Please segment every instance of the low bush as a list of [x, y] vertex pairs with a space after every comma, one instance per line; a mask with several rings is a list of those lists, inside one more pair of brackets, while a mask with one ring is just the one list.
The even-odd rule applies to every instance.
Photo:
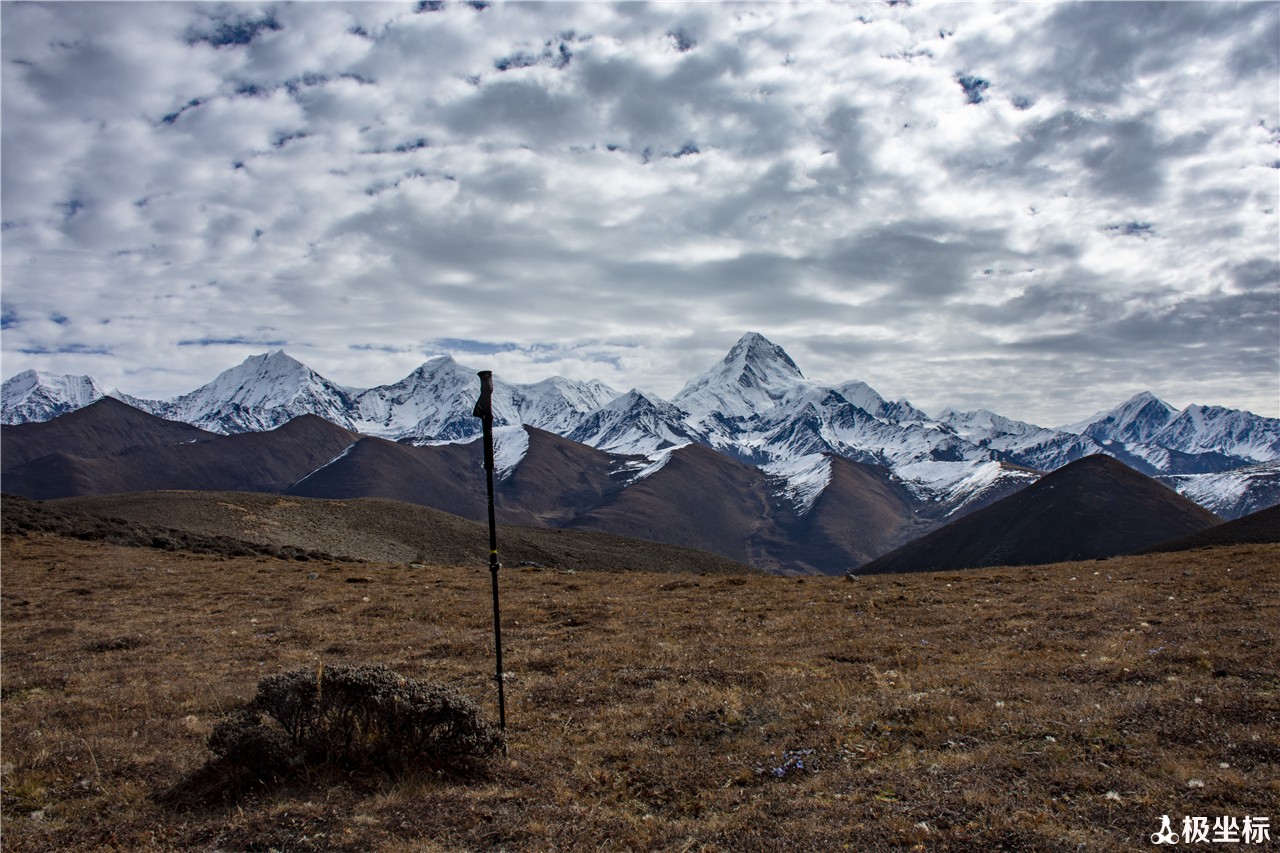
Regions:
[[417, 769], [458, 771], [505, 748], [505, 737], [499, 729], [481, 719], [475, 703], [454, 689], [406, 678], [383, 666], [318, 666], [267, 676], [260, 681], [255, 699], [217, 723], [207, 742], [213, 753], [258, 775], [286, 775], [298, 767], [325, 764], [351, 770], [375, 770], [396, 774]]

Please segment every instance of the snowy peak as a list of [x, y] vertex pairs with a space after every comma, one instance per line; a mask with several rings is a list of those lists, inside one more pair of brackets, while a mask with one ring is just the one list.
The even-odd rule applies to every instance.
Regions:
[[876, 415], [886, 406], [887, 401], [866, 383], [859, 381], [849, 381], [835, 387], [834, 390], [846, 400], [869, 414]]
[[685, 413], [673, 404], [633, 389], [586, 416], [567, 437], [573, 440], [608, 452], [636, 455], [649, 455], [663, 449], [699, 441], [699, 436], [687, 426]]
[[1013, 420], [984, 409], [962, 412], [948, 407], [938, 415], [938, 422], [953, 430], [956, 434], [976, 444], [994, 437], [1030, 435], [1044, 431], [1040, 427], [1020, 421]]
[[671, 401], [688, 412], [699, 422], [715, 414], [725, 418], [746, 418], [771, 408], [807, 381], [788, 354], [781, 348], [757, 333], [746, 333], [720, 362], [690, 382]]
[[1262, 417], [1249, 412], [1214, 406], [1191, 405], [1180, 412], [1146, 391], [1114, 408], [1062, 429], [1094, 440], [1107, 449], [1116, 447], [1157, 471], [1173, 473], [1220, 469], [1235, 459], [1236, 465], [1280, 459], [1280, 419]]
[[750, 332], [743, 335], [722, 361], [722, 364], [730, 366], [743, 375], [780, 371], [794, 379], [804, 379], [803, 375], [795, 363], [783, 349], [758, 333]]
[[606, 405], [618, 396], [616, 391], [599, 381], [581, 382], [556, 376], [530, 385], [513, 386], [513, 404], [519, 415], [519, 422], [562, 435], [572, 431], [587, 414]]
[[[424, 440], [463, 440], [479, 434], [479, 421], [470, 415], [478, 392], [478, 380], [475, 372], [459, 364], [448, 355], [428, 360], [398, 382], [365, 390], [356, 395], [353, 429], [366, 434], [395, 439]], [[505, 396], [498, 394], [495, 381], [494, 423], [510, 424], [510, 407]]]
[[440, 356], [425, 362], [400, 381], [391, 385], [370, 389], [361, 394], [361, 398], [374, 392], [379, 392], [378, 396], [395, 401], [402, 401], [424, 391], [438, 392], [442, 388], [460, 388], [465, 385], [479, 387], [476, 372], [459, 364], [450, 356]]
[[223, 372], [213, 382], [194, 393], [206, 397], [216, 397], [223, 401], [245, 405], [285, 405], [316, 387], [336, 387], [282, 350], [249, 357], [238, 366]]
[[[481, 423], [470, 414], [480, 389], [477, 372], [446, 355], [430, 359], [396, 384], [369, 389], [356, 396], [358, 411], [354, 428], [364, 433], [398, 440], [407, 439], [417, 443], [465, 440], [479, 434]], [[525, 424], [562, 435], [568, 434], [589, 413], [615, 397], [617, 392], [598, 381], [580, 382], [556, 376], [528, 385], [511, 383], [495, 376], [492, 402], [495, 425]]]
[[282, 351], [278, 351], [249, 357], [239, 365], [222, 372], [211, 382], [171, 403], [159, 405], [157, 414], [172, 419], [184, 421], [212, 431], [230, 433], [273, 429], [302, 414], [315, 414], [341, 426], [350, 428], [351, 389], [336, 385]]
[[1032, 424], [1004, 417], [988, 410], [960, 411], [949, 408], [939, 414], [938, 422], [964, 440], [990, 452], [995, 458], [1041, 470], [1051, 470], [1079, 458], [1104, 452], [1100, 444], [1088, 436], [1048, 429]]
[[1178, 411], [1173, 406], [1159, 399], [1149, 392], [1142, 392], [1113, 409], [1099, 413], [1081, 423], [1062, 429], [1090, 437], [1102, 443], [1111, 441], [1145, 443], [1149, 441], [1174, 418]]
[[926, 413], [915, 407], [904, 398], [896, 401], [883, 403], [874, 414], [879, 417], [901, 425], [915, 424], [922, 425], [936, 423]]
[[1154, 438], [1155, 443], [1185, 452], [1196, 453], [1223, 452], [1236, 457], [1261, 462], [1280, 459], [1280, 419], [1260, 417], [1247, 412], [1216, 406], [1191, 405], [1171, 419]]
[[33, 370], [27, 370], [5, 381], [0, 396], [3, 401], [3, 415], [0, 422], [11, 424], [45, 421], [57, 416], [83, 407], [101, 398], [116, 393], [111, 389], [105, 389], [87, 375], [62, 375]]

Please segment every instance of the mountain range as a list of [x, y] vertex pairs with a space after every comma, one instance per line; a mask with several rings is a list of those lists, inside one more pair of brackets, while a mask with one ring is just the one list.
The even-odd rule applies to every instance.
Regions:
[[[1220, 407], [1191, 406], [1179, 411], [1146, 392], [1076, 424], [1050, 429], [985, 412], [946, 410], [933, 418], [904, 400], [887, 401], [862, 381], [827, 385], [807, 379], [786, 352], [759, 334], [748, 333], [717, 363], [667, 401], [636, 389], [620, 394], [603, 384], [555, 377], [524, 386], [495, 379], [499, 504], [513, 523], [604, 531], [711, 550], [733, 559], [776, 570], [846, 571], [1023, 489], [1047, 473], [1089, 456], [1106, 454], [1146, 477], [1154, 477], [1223, 518], [1235, 518], [1280, 502], [1280, 420]], [[104, 387], [91, 378], [26, 372], [5, 381], [1, 395], [4, 490], [37, 498], [131, 490], [196, 488], [279, 492], [317, 497], [390, 497], [478, 519], [482, 510], [477, 438], [481, 424], [470, 414], [478, 388], [477, 372], [447, 356], [431, 359], [398, 383], [364, 390], [337, 385], [280, 351], [249, 358], [189, 394], [167, 401], [141, 400]]]
[[[1032, 472], [1050, 471], [1090, 454], [1105, 453], [1150, 476], [1171, 478], [1168, 483], [1214, 511], [1232, 517], [1280, 501], [1280, 420], [1215, 406], [1192, 405], [1180, 411], [1147, 392], [1075, 424], [1048, 429], [983, 410], [963, 412], [948, 408], [933, 418], [904, 400], [889, 402], [863, 382], [850, 381], [831, 386], [808, 380], [784, 350], [757, 333], [746, 333], [720, 362], [686, 384], [669, 402], [636, 389], [621, 394], [599, 381], [584, 382], [555, 377], [524, 386], [496, 378], [493, 402], [496, 425], [529, 425], [613, 454], [649, 456], [656, 465], [673, 448], [692, 443], [706, 445], [788, 481], [787, 491], [801, 509], [824, 489], [831, 456], [885, 466], [921, 499], [951, 502], [959, 509], [999, 479], [1025, 483]], [[470, 414], [477, 390], [476, 371], [444, 356], [430, 360], [396, 384], [361, 389], [337, 385], [281, 351], [250, 357], [200, 388], [171, 400], [145, 400], [105, 388], [89, 376], [60, 376], [28, 370], [6, 381], [0, 394], [0, 424], [40, 423], [109, 395], [156, 416], [224, 435], [273, 429], [302, 414], [313, 414], [353, 432], [416, 445], [467, 441], [479, 436], [479, 421]]]

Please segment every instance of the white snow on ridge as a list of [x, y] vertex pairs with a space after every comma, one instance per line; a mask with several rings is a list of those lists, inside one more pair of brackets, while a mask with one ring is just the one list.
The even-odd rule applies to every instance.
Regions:
[[939, 414], [937, 421], [952, 429], [955, 433], [966, 440], [976, 444], [994, 437], [1016, 436], [1020, 437], [1053, 432], [1034, 425], [1004, 417], [988, 410], [959, 411], [948, 407]]
[[635, 388], [588, 414], [566, 438], [615, 454], [645, 456], [665, 448], [688, 444], [696, 438], [683, 424], [683, 412], [670, 403], [648, 395]]
[[308, 473], [293, 483], [290, 488], [298, 485], [305, 481], [320, 471], [332, 465], [350, 454], [357, 444], [353, 443], [348, 446], [340, 453], [327, 462]]
[[849, 381], [835, 386], [834, 390], [855, 406], [873, 415], [881, 411], [886, 403], [885, 399], [866, 383], [861, 381]]
[[1179, 412], [1171, 405], [1145, 390], [1112, 409], [1098, 412], [1081, 421], [1057, 427], [1057, 431], [1078, 434], [1099, 434], [1108, 438], [1125, 435], [1132, 440], [1146, 441]]
[[104, 388], [88, 375], [62, 375], [28, 369], [3, 382], [4, 423], [13, 424], [44, 421], [64, 412], [73, 411], [95, 402], [105, 396], [121, 396], [114, 388]]
[[999, 480], [1013, 477], [1026, 479], [1028, 483], [1038, 479], [1038, 475], [1028, 472], [1023, 473], [1008, 468], [998, 461], [921, 461], [908, 463], [895, 467], [894, 472], [917, 498], [945, 502], [961, 501], [975, 495], [996, 484]]
[[1168, 476], [1161, 479], [1186, 498], [1227, 518], [1237, 517], [1274, 504], [1280, 495], [1280, 459], [1224, 472]]
[[508, 478], [526, 455], [529, 448], [529, 434], [522, 425], [495, 427], [493, 431], [494, 450], [495, 480], [502, 480]]
[[1202, 506], [1211, 507], [1235, 504], [1243, 496], [1252, 478], [1249, 473], [1236, 470], [1217, 474], [1204, 474], [1172, 478], [1176, 484], [1176, 490], [1184, 496]]
[[[477, 419], [471, 434], [458, 435], [457, 420], [469, 415], [478, 393], [478, 383], [475, 373], [458, 364], [450, 357], [443, 356], [431, 359], [394, 384], [361, 391], [356, 395], [352, 428], [362, 433], [397, 440], [406, 436], [421, 438], [444, 436], [448, 441], [469, 438], [480, 430]], [[495, 389], [495, 418], [502, 417], [502, 400]]]
[[1188, 452], [1204, 452], [1223, 451], [1258, 462], [1274, 461], [1280, 445], [1280, 419], [1266, 418], [1217, 406], [1191, 405], [1175, 416], [1156, 437], [1161, 443]]
[[606, 405], [620, 395], [611, 388], [600, 381], [580, 382], [555, 376], [529, 385], [511, 385], [512, 393], [521, 422], [561, 435], [568, 433], [581, 422], [586, 415]]
[[663, 468], [670, 460], [674, 452], [688, 445], [688, 442], [682, 444], [670, 446], [657, 450], [649, 452], [643, 460], [638, 460], [625, 464], [622, 470], [635, 472], [626, 480], [626, 486], [630, 486], [652, 475]]
[[829, 483], [832, 475], [832, 465], [829, 456], [823, 453], [815, 453], [788, 459], [779, 460], [760, 466], [765, 473], [783, 478], [787, 484], [781, 493], [793, 503], [798, 513], [802, 515], [808, 512]]

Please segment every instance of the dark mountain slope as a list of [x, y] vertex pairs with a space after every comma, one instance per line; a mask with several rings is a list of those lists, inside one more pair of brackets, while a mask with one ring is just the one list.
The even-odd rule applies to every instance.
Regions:
[[827, 574], [843, 573], [895, 547], [910, 538], [913, 527], [912, 498], [903, 486], [890, 477], [886, 469], [831, 455], [831, 480], [805, 516], [779, 517], [780, 535], [770, 549], [776, 557], [799, 567]]
[[132, 476], [134, 472], [121, 465], [118, 457], [81, 457], [66, 453], [56, 452], [39, 457], [5, 470], [2, 476], [3, 489], [6, 493], [23, 496], [35, 500], [43, 500], [76, 495], [99, 494], [112, 491], [117, 487], [122, 476]]
[[526, 426], [529, 442], [528, 451], [509, 477], [495, 484], [496, 506], [503, 520], [510, 523], [561, 526], [622, 489], [624, 480], [614, 476], [618, 458], [597, 449], [566, 439], [547, 431]]
[[767, 479], [761, 471], [701, 445], [691, 444], [672, 451], [670, 458], [661, 469], [625, 489], [567, 525], [572, 528], [598, 530], [703, 549], [764, 568], [776, 568], [761, 550], [761, 529], [768, 531], [776, 509], [765, 488]]
[[5, 426], [0, 432], [0, 463], [6, 471], [43, 456], [60, 453], [76, 457], [91, 458], [111, 456], [136, 447], [162, 447], [212, 439], [218, 436], [187, 424], [158, 418], [110, 397], [105, 397], [89, 405], [46, 422]]
[[486, 516], [486, 501], [480, 442], [416, 447], [378, 438], [360, 437], [342, 456], [294, 483], [286, 490], [287, 494], [305, 497], [339, 499], [362, 498], [384, 498], [436, 509], [476, 521]]
[[1280, 504], [1225, 523], [1214, 526], [1190, 535], [1163, 542], [1143, 550], [1139, 553], [1161, 553], [1227, 545], [1280, 543]]
[[[215, 537], [233, 549], [238, 540], [270, 549], [292, 549], [300, 553], [325, 553], [344, 558], [397, 563], [419, 562], [434, 565], [488, 565], [488, 526], [421, 506], [381, 499], [325, 500], [251, 493], [169, 491], [82, 497], [49, 502], [28, 502], [6, 495], [5, 514], [7, 524], [13, 509], [29, 509], [28, 515], [44, 506], [53, 514], [90, 516], [98, 521], [65, 531], [65, 535], [112, 535], [113, 529], [105, 519], [115, 519], [131, 533], [159, 531], [158, 540], [182, 546], [183, 537], [171, 535], [174, 530], [193, 535], [204, 549]], [[748, 567], [705, 552], [603, 534], [499, 525], [500, 558], [509, 569], [530, 562], [557, 569], [725, 572], [748, 572]], [[487, 581], [478, 584], [478, 589], [487, 590]]]
[[[355, 440], [356, 435], [313, 415], [305, 415], [269, 432], [216, 436], [193, 442], [164, 445], [134, 446], [109, 456], [84, 457], [66, 452], [37, 457], [4, 473], [4, 490], [35, 499], [119, 492], [176, 489], [279, 492], [338, 455]], [[142, 418], [161, 421], [139, 412]]]
[[[360, 439], [346, 454], [287, 489], [290, 495], [324, 498], [380, 497], [434, 508], [473, 520], [483, 520], [488, 514], [481, 441], [462, 444], [415, 446], [367, 437]], [[524, 427], [530, 439], [526, 454], [510, 475], [495, 482], [495, 507], [502, 523], [560, 526], [622, 487], [609, 476], [616, 460], [606, 453], [532, 427]]]
[[1035, 484], [858, 568], [857, 574], [945, 570], [1001, 565], [1031, 565], [1115, 556], [1219, 524], [1221, 519], [1149, 478], [1107, 456], [1097, 455], [1083, 458], [1045, 476]]

